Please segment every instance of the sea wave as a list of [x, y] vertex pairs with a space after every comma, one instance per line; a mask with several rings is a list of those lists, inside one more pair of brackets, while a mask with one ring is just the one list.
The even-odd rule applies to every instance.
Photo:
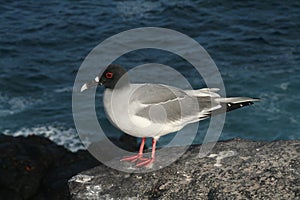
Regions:
[[151, 2], [133, 1], [124, 1], [120, 2], [116, 2], [116, 7], [118, 11], [118, 13], [122, 16], [123, 20], [127, 20], [125, 21], [131, 20], [135, 20], [138, 18], [143, 18], [148, 15], [147, 14], [148, 12], [160, 9], [160, 3], [155, 2]]
[[74, 87], [69, 86], [71, 87], [66, 87], [58, 88], [54, 90], [55, 93], [59, 93], [72, 92], [73, 88]]
[[5, 130], [2, 134], [13, 136], [24, 136], [26, 137], [32, 135], [37, 135], [45, 137], [49, 139], [59, 145], [62, 145], [73, 152], [75, 152], [81, 149], [85, 149], [85, 148], [78, 136], [76, 130], [73, 128], [68, 128], [61, 125], [41, 125], [37, 126], [28, 128], [22, 128], [16, 131]]
[[6, 94], [0, 92], [0, 117], [3, 117], [11, 115], [22, 112], [23, 111], [29, 109], [33, 106], [38, 104], [42, 102], [42, 99], [35, 99], [30, 97], [18, 96], [12, 97]]

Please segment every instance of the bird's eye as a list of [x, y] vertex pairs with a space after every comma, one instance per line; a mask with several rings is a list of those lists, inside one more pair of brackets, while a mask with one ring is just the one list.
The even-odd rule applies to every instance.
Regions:
[[107, 72], [105, 75], [106, 78], [111, 79], [113, 77], [113, 73], [111, 72]]

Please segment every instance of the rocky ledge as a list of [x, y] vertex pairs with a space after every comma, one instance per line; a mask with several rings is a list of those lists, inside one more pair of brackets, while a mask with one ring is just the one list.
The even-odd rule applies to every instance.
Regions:
[[[74, 153], [61, 146], [58, 145], [46, 138], [39, 136], [33, 135], [26, 137], [21, 136], [15, 137], [0, 134], [0, 200], [20, 200], [45, 200], [67, 200], [71, 198], [68, 187], [68, 180], [73, 176], [83, 171], [102, 164], [97, 160], [86, 150], [81, 150]], [[126, 135], [122, 135], [119, 139], [111, 138], [111, 141], [118, 146], [129, 151], [133, 151], [137, 149], [137, 145], [136, 138]]]
[[[201, 146], [191, 146], [182, 157], [170, 165], [159, 170], [146, 173], [128, 173], [119, 171], [100, 165], [89, 170], [81, 172], [69, 180], [69, 188], [72, 199], [164, 199], [274, 199], [300, 199], [300, 141], [255, 142], [237, 139], [217, 143], [212, 152], [205, 157], [199, 159], [199, 153]], [[121, 165], [133, 165], [133, 163], [119, 163], [119, 158], [111, 161]], [[159, 163], [163, 158], [157, 158]]]
[[32, 200], [55, 199], [70, 199], [68, 187], [68, 179], [82, 171], [93, 167], [99, 165], [99, 162], [95, 159], [86, 151], [81, 150], [75, 153], [71, 152], [63, 147], [57, 145], [53, 142], [45, 138], [33, 135], [28, 137], [14, 137], [1, 134], [0, 135], [0, 199], [19, 200], [24, 200], [28, 199]]

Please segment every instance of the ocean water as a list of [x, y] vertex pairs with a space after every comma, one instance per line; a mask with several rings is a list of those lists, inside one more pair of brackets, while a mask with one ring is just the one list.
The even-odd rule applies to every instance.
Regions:
[[[33, 1], [8, 1], [0, 4], [0, 132], [9, 135], [28, 135], [33, 134], [42, 135], [74, 151], [83, 147], [75, 129], [72, 113], [72, 89], [77, 72], [85, 57], [94, 47], [107, 38], [122, 31], [140, 27], [164, 27], [184, 33], [199, 42], [208, 52], [218, 67], [224, 82], [228, 96], [245, 96], [262, 98], [264, 100], [252, 106], [229, 113], [220, 139], [241, 138], [256, 140], [300, 139], [300, 35], [300, 3], [296, 1], [240, 1], [158, 1], [130, 0], [132, 1], [75, 1], [52, 1], [48, 3]], [[122, 57], [116, 61], [129, 69], [138, 65], [154, 62], [170, 66], [177, 70], [188, 62], [169, 53], [149, 49], [132, 52]], [[99, 89], [97, 93], [99, 111], [97, 115], [109, 131], [108, 135], [117, 138], [121, 133], [106, 120], [101, 101], [103, 90]], [[204, 81], [194, 74], [191, 68], [181, 71], [194, 88], [205, 87]], [[195, 143], [201, 143], [205, 135], [209, 120], [200, 123]], [[174, 135], [172, 134], [161, 138], [159, 145], [167, 144]], [[158, 76], [154, 71], [151, 75]]]

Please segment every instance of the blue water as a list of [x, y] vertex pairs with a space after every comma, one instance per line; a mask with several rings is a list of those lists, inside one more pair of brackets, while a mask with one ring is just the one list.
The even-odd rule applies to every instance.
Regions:
[[[11, 135], [23, 135], [36, 134], [45, 136], [75, 151], [83, 146], [78, 138], [72, 117], [71, 98], [75, 76], [86, 55], [97, 45], [108, 37], [129, 29], [148, 26], [162, 27], [179, 31], [197, 40], [209, 53], [218, 67], [223, 78], [228, 96], [246, 96], [263, 98], [263, 101], [252, 106], [235, 111], [227, 115], [225, 126], [220, 139], [228, 139], [237, 137], [256, 140], [300, 139], [300, 35], [300, 1], [270, 1], [266, 2], [252, 1], [170, 1], [164, 0], [159, 2], [151, 1], [131, 0], [133, 1], [89, 1], [89, 3], [78, 1], [54, 1], [47, 3], [36, 1], [8, 1], [0, 4], [0, 132]], [[121, 64], [128, 67], [151, 62], [166, 64], [175, 68], [186, 64], [185, 60], [177, 58], [172, 55], [151, 50], [143, 50], [129, 54], [120, 59]], [[203, 82], [193, 77], [194, 72], [188, 70], [182, 72], [188, 79], [194, 88], [204, 87]], [[201, 122], [195, 143], [200, 143], [204, 136], [209, 120]], [[113, 128], [106, 120], [104, 113], [98, 112], [99, 116], [110, 131], [109, 135], [118, 137], [120, 133]], [[161, 138], [160, 144], [165, 144], [172, 135]]]

